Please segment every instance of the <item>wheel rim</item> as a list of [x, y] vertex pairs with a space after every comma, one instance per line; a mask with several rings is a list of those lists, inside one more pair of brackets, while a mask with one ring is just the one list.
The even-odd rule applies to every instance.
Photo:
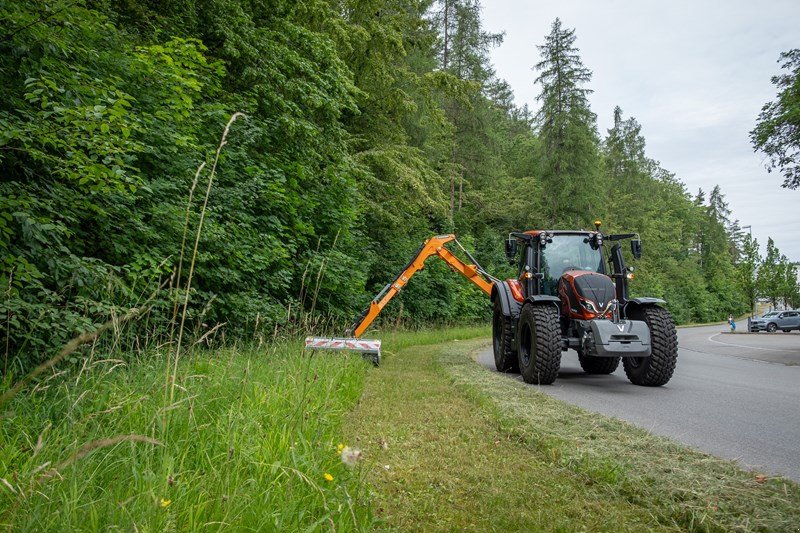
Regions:
[[767, 327], [767, 331], [772, 332], [774, 332], [777, 328], [778, 327], [774, 324], [769, 324]]
[[520, 350], [520, 359], [522, 364], [527, 367], [530, 363], [531, 358], [532, 338], [530, 326], [528, 324], [524, 324], [521, 329]]

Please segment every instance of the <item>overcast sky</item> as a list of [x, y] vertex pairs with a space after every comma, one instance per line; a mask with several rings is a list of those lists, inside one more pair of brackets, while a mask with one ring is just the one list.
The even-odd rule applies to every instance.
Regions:
[[613, 123], [612, 109], [619, 104], [626, 118], [633, 116], [641, 124], [649, 155], [682, 180], [693, 195], [700, 187], [707, 192], [719, 183], [736, 219], [744, 226], [750, 225], [763, 250], [770, 235], [780, 250], [794, 261], [800, 261], [800, 190], [783, 189], [781, 174], [765, 172], [761, 155], [753, 152], [748, 136], [764, 103], [775, 99], [776, 89], [769, 79], [781, 71], [777, 62], [780, 52], [800, 47], [800, 0], [729, 1], [571, 0], [483, 0], [485, 30], [493, 32], [506, 31], [504, 43], [491, 54], [498, 76], [510, 82], [518, 105], [526, 103], [534, 110], [538, 109], [532, 66], [540, 60], [538, 50], [556, 17], [560, 17], [564, 26], [575, 30], [582, 63], [593, 71], [591, 105], [598, 118], [599, 131], [603, 137]]

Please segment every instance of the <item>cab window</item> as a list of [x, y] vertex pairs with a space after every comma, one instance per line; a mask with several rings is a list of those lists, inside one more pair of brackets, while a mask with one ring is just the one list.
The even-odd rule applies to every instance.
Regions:
[[576, 269], [604, 273], [601, 249], [593, 249], [587, 241], [587, 235], [555, 235], [551, 243], [547, 244], [542, 251], [541, 260], [545, 294], [555, 295], [558, 280], [566, 270]]

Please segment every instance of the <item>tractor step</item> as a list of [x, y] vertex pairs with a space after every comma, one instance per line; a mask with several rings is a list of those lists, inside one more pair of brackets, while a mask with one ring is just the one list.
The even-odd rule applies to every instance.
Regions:
[[372, 361], [375, 366], [380, 365], [381, 353], [381, 340], [366, 340], [354, 338], [322, 337], [307, 337], [305, 340], [305, 348], [308, 350], [343, 350], [359, 352], [366, 359]]

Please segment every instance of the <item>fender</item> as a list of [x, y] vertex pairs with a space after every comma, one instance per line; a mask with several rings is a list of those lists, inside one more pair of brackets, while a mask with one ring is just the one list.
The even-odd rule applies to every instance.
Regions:
[[664, 300], [659, 298], [649, 297], [641, 297], [628, 300], [624, 305], [623, 310], [626, 317], [629, 306], [634, 307], [638, 307], [651, 306], [659, 304], [664, 304], [667, 302]]
[[559, 297], [548, 295], [532, 295], [527, 298], [526, 302], [537, 304], [546, 303], [552, 303], [558, 309], [560, 315], [561, 309], [561, 301]]
[[664, 300], [659, 298], [649, 297], [639, 297], [641, 298], [636, 298], [628, 300], [625, 304], [633, 303], [639, 305], [649, 305], [660, 304], [664, 304], [667, 302]]
[[498, 282], [493, 285], [491, 296], [492, 304], [496, 299], [500, 299], [501, 309], [504, 315], [517, 319], [520, 314], [522, 305], [513, 298], [510, 288], [506, 282]]

